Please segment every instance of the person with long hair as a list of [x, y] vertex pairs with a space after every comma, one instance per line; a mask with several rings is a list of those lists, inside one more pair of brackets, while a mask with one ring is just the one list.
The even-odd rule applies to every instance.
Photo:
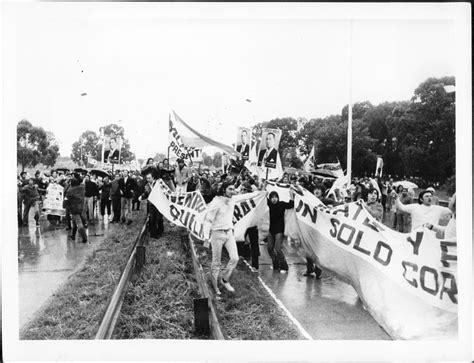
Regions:
[[[204, 225], [204, 232], [207, 237], [210, 233], [210, 239], [206, 239], [205, 246], [211, 245], [212, 251], [211, 278], [213, 287], [217, 295], [220, 295], [218, 284], [219, 283], [230, 292], [236, 292], [230, 283], [231, 276], [239, 260], [236, 241], [235, 242], [233, 227], [233, 217], [235, 202], [232, 197], [236, 194], [234, 185], [228, 182], [224, 182], [218, 191], [218, 195], [211, 201], [207, 208]], [[220, 274], [222, 248], [226, 249], [229, 255], [229, 261], [224, 271]]]
[[384, 209], [382, 205], [379, 201], [380, 197], [379, 192], [376, 188], [370, 188], [368, 191], [367, 195], [367, 199], [364, 201], [365, 207], [367, 210], [377, 221], [382, 222], [383, 214]]
[[[269, 233], [267, 239], [267, 246], [270, 257], [271, 257], [274, 270], [278, 270], [282, 273], [286, 273], [288, 270], [288, 265], [282, 250], [285, 224], [284, 221], [285, 210], [290, 209], [294, 207], [294, 201], [284, 202], [280, 201], [278, 193], [275, 191], [270, 191], [267, 202], [269, 209], [269, 214], [270, 222]], [[293, 193], [290, 188], [290, 197], [293, 198]]]

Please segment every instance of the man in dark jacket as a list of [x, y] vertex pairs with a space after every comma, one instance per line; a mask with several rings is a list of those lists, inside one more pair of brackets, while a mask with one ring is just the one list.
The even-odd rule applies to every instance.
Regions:
[[39, 226], [39, 207], [38, 205], [40, 197], [38, 186], [34, 183], [35, 179], [30, 177], [28, 184], [20, 189], [23, 195], [24, 208], [23, 215], [23, 224], [28, 227], [29, 222], [29, 218], [30, 210], [34, 211], [34, 218], [36, 221], [36, 225]]
[[121, 191], [121, 213], [122, 211], [121, 219], [122, 223], [128, 222], [126, 224], [132, 224], [131, 215], [131, 204], [134, 193], [136, 189], [136, 184], [134, 180], [129, 176], [129, 172], [125, 169], [123, 172], [123, 177], [119, 183], [119, 187]]
[[75, 239], [77, 230], [81, 236], [83, 244], [87, 242], [87, 236], [82, 220], [81, 215], [83, 211], [84, 207], [85, 199], [85, 185], [81, 183], [79, 179], [75, 178], [71, 178], [71, 185], [67, 192], [65, 196], [66, 201], [71, 214], [71, 218], [73, 223], [72, 234], [69, 238]]
[[[280, 272], [284, 273], [288, 271], [288, 265], [282, 250], [285, 224], [284, 219], [286, 209], [290, 209], [294, 207], [294, 201], [292, 200], [287, 203], [279, 201], [279, 194], [275, 191], [269, 192], [269, 197], [267, 202], [269, 209], [270, 225], [269, 229], [268, 242], [267, 246], [269, 254], [272, 259], [274, 270], [280, 270]], [[290, 196], [292, 196], [292, 192], [290, 188]]]
[[105, 211], [107, 208], [107, 215], [108, 215], [107, 219], [109, 219], [111, 214], [111, 184], [109, 180], [109, 176], [105, 176], [102, 184], [99, 188], [100, 192], [100, 212], [103, 220], [105, 221]]
[[[149, 217], [150, 237], [153, 238], [159, 238], [162, 234], [164, 230], [163, 221], [163, 216], [153, 204], [148, 200], [147, 209]], [[155, 185], [156, 181], [152, 172], [148, 172], [146, 175], [146, 179], [147, 183], [144, 188], [146, 189], [143, 194], [139, 198], [140, 200], [147, 199], [152, 190]]]
[[110, 223], [118, 223], [120, 222], [121, 210], [121, 201], [120, 178], [120, 174], [116, 172], [114, 179], [111, 183], [110, 196], [112, 204], [113, 216], [112, 222]]
[[87, 221], [88, 223], [93, 224], [94, 222], [94, 217], [95, 203], [99, 194], [99, 188], [94, 175], [93, 177], [86, 176], [85, 181], [85, 201], [86, 205], [85, 206]]

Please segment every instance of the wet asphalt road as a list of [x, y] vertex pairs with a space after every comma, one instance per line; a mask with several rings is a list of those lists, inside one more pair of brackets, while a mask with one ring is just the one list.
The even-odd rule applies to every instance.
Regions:
[[323, 272], [322, 279], [318, 280], [314, 277], [301, 276], [306, 270], [305, 260], [291, 243], [285, 242], [283, 250], [289, 266], [289, 273], [283, 274], [271, 269], [271, 260], [266, 249], [266, 245], [260, 245], [261, 254], [260, 259], [261, 264], [259, 274], [265, 283], [314, 340], [390, 340], [390, 337], [364, 308], [354, 289], [349, 285], [339, 280], [332, 274], [328, 272]]
[[89, 226], [88, 233], [89, 239], [88, 243], [82, 243], [79, 234], [75, 241], [69, 238], [70, 231], [65, 231], [65, 225], [61, 224], [57, 226], [51, 224], [42, 216], [39, 228], [35, 226], [19, 228], [18, 233], [19, 294], [19, 324], [20, 328], [31, 319], [38, 310], [48, 299], [60, 285], [66, 281], [68, 277], [78, 270], [87, 257], [95, 250], [107, 233], [109, 225], [98, 222], [93, 226]]

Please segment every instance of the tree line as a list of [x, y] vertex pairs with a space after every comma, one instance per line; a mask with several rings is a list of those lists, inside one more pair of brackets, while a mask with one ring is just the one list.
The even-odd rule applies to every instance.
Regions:
[[[376, 158], [380, 155], [384, 161], [384, 174], [402, 177], [423, 177], [435, 181], [444, 181], [455, 174], [455, 93], [446, 91], [445, 86], [455, 86], [455, 77], [428, 78], [416, 88], [410, 101], [386, 102], [374, 106], [368, 101], [358, 102], [353, 105], [353, 151], [352, 166], [353, 174], [358, 176], [369, 175], [375, 172]], [[291, 118], [279, 118], [257, 124], [254, 128], [254, 137], [258, 138], [262, 128], [279, 128], [283, 130], [279, 149], [283, 165], [298, 168], [302, 166], [302, 160], [315, 146], [315, 155], [317, 163], [340, 161], [344, 169], [347, 164], [347, 141], [348, 105], [342, 108], [341, 114], [307, 120]]]
[[[401, 177], [418, 176], [442, 182], [455, 174], [455, 92], [447, 93], [445, 86], [455, 86], [454, 76], [453, 77], [428, 78], [415, 89], [412, 98], [407, 101], [385, 102], [375, 106], [368, 101], [358, 102], [353, 105], [353, 152], [352, 169], [354, 175], [369, 175], [374, 172], [377, 155], [384, 159], [384, 174]], [[259, 139], [262, 128], [278, 128], [283, 131], [279, 148], [283, 166], [302, 168], [303, 160], [315, 146], [316, 162], [323, 163], [340, 161], [342, 166], [346, 168], [347, 143], [348, 105], [342, 108], [340, 114], [307, 120], [303, 118], [279, 118], [259, 123], [252, 128], [253, 139]], [[40, 163], [53, 167], [59, 154], [59, 148], [53, 134], [39, 127], [34, 126], [27, 120], [21, 120], [17, 126], [17, 159], [22, 168], [35, 166]], [[87, 166], [88, 157], [101, 161], [101, 151], [100, 134], [86, 129], [72, 145], [71, 159], [80, 165]], [[132, 161], [135, 157], [125, 136], [124, 128], [112, 123], [103, 127], [104, 133], [121, 136], [123, 140], [121, 155], [122, 162]], [[203, 165], [208, 166], [220, 167], [222, 163], [222, 153], [216, 152], [213, 156], [203, 154]]]

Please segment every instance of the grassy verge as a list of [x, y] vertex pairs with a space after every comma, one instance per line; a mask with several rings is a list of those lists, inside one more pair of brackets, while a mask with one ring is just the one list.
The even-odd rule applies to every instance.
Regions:
[[166, 232], [159, 240], [151, 239], [149, 244], [146, 248], [146, 264], [137, 279], [127, 291], [122, 309], [114, 334], [115, 339], [195, 339], [194, 328], [193, 298], [199, 297], [199, 293], [190, 256], [184, 249], [180, 237], [185, 230], [170, 226], [167, 222], [165, 228]]
[[[223, 287], [221, 297], [217, 302], [218, 313], [221, 320], [222, 328], [226, 333], [229, 339], [242, 340], [299, 340], [304, 338], [299, 331], [288, 318], [284, 312], [276, 303], [259, 282], [256, 274], [252, 273], [242, 260], [240, 260], [230, 282], [237, 292], [229, 294]], [[211, 251], [196, 243], [197, 252], [201, 263], [209, 280], [210, 278]], [[227, 264], [228, 258], [227, 253], [223, 251], [223, 265]]]
[[20, 339], [30, 340], [53, 339], [93, 339], [96, 333], [109, 298], [115, 286], [128, 257], [134, 242], [145, 218], [145, 212], [143, 210], [132, 218], [135, 222], [131, 225], [116, 225], [94, 253], [88, 257], [82, 269], [71, 276], [66, 283], [59, 288], [45, 306], [37, 313], [35, 318], [20, 331]]

